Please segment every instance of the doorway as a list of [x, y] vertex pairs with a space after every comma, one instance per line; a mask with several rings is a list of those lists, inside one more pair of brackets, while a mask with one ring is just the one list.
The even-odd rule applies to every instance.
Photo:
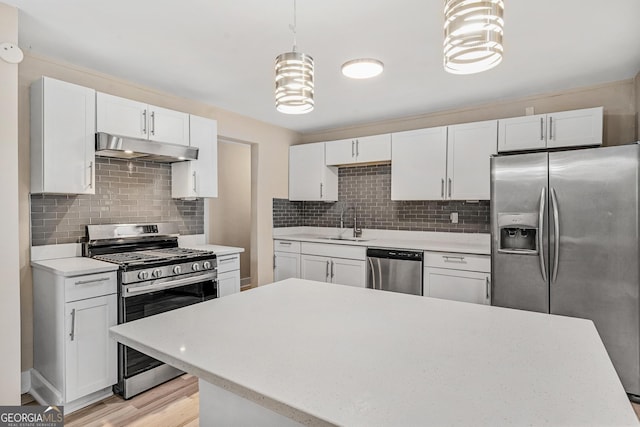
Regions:
[[218, 198], [208, 199], [208, 243], [213, 244], [245, 248], [240, 255], [240, 264], [241, 286], [245, 288], [252, 286], [251, 262], [252, 198], [252, 144], [240, 142], [218, 139]]

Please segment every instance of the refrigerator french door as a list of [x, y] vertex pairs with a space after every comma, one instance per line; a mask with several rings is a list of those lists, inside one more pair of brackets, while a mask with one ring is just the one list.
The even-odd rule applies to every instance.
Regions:
[[639, 168], [640, 146], [634, 145], [493, 157], [492, 162], [492, 305], [585, 318], [593, 321], [627, 392], [640, 396], [640, 380], [639, 217]]

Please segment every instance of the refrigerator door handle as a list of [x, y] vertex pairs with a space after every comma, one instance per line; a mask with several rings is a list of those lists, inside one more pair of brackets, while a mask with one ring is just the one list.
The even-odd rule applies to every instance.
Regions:
[[559, 260], [560, 238], [559, 213], [559, 211], [556, 193], [554, 188], [551, 188], [551, 199], [553, 215], [554, 225], [554, 262], [552, 276], [552, 284], [556, 281], [558, 270]]
[[543, 279], [543, 281], [547, 282], [544, 248], [544, 218], [546, 195], [546, 187], [542, 187], [539, 204], [538, 222], [538, 248], [540, 268]]

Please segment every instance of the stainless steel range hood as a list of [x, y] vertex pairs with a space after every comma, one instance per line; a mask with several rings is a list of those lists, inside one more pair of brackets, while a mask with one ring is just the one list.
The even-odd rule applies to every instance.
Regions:
[[198, 157], [198, 148], [186, 146], [125, 137], [100, 132], [96, 134], [96, 156], [121, 158], [126, 159], [135, 159], [169, 163], [190, 160], [196, 160]]

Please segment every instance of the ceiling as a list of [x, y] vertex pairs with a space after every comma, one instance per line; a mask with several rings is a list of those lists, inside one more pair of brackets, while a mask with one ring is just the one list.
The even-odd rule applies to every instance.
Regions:
[[[293, 14], [293, 0], [192, 0], [188, 1], [126, 0], [91, 1], [83, 0], [2, 0], [20, 9], [19, 33], [20, 45], [25, 51], [55, 58], [184, 97], [191, 98], [267, 122], [304, 133], [426, 113], [475, 104], [630, 78], [640, 70], [640, 0], [505, 0], [505, 59], [496, 69], [474, 75], [463, 76], [447, 74], [442, 67], [443, 0], [298, 0], [298, 48], [315, 59], [315, 111], [305, 115], [286, 115], [276, 112], [274, 104], [274, 62], [276, 55], [292, 49], [292, 35], [289, 27]], [[373, 57], [385, 62], [385, 71], [381, 76], [365, 81], [350, 80], [340, 74], [341, 63], [360, 57]]]

